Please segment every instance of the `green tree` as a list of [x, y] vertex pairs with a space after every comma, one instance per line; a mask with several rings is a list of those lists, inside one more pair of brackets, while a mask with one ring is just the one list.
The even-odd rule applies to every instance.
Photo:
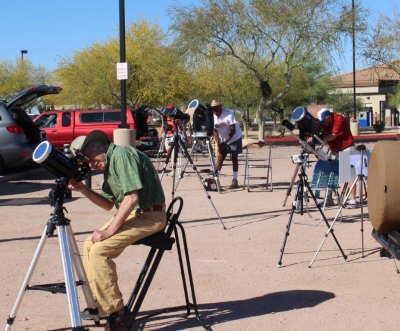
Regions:
[[398, 83], [396, 90], [396, 92], [390, 95], [389, 102], [389, 107], [394, 108], [400, 108], [400, 86]]
[[[384, 64], [394, 71], [400, 76], [400, 16], [398, 11], [395, 11], [392, 17], [385, 15], [381, 15], [377, 21], [377, 23], [370, 34], [364, 39], [364, 49], [363, 56], [372, 66]], [[389, 106], [395, 108], [400, 108], [400, 85], [398, 85], [395, 92], [389, 100]]]
[[[325, 69], [323, 65], [316, 63], [318, 64], [310, 64], [301, 68], [297, 68], [293, 71], [292, 78], [292, 82], [286, 95], [283, 97], [276, 103], [272, 107], [275, 112], [278, 112], [279, 118], [282, 121], [285, 116], [291, 115], [293, 109], [300, 105], [306, 105], [312, 103], [320, 103], [325, 101], [332, 90], [335, 86], [334, 82], [331, 80], [330, 75]], [[276, 77], [274, 85], [281, 89], [285, 81], [281, 78], [284, 68], [277, 68], [276, 73]]]
[[[259, 126], [259, 139], [263, 139], [264, 124], [262, 119], [264, 111], [280, 101], [289, 91], [293, 76], [295, 70], [317, 60], [332, 61], [330, 55], [331, 51], [340, 49], [343, 35], [349, 32], [351, 27], [351, 9], [347, 6], [341, 6], [340, 0], [254, 0], [250, 1], [242, 0], [203, 0], [200, 6], [177, 7], [171, 7], [171, 14], [174, 22], [172, 28], [177, 34], [177, 43], [180, 47], [181, 51], [186, 53], [191, 63], [196, 62], [200, 58], [227, 57], [236, 61], [246, 69], [257, 81], [260, 99], [258, 104], [257, 119]], [[271, 79], [278, 65], [283, 67], [281, 79], [283, 83], [279, 89], [272, 85]]]
[[7, 61], [0, 62], [0, 98], [8, 100], [23, 90], [35, 85], [45, 84], [51, 77], [51, 74], [42, 66], [35, 66], [27, 59], [23, 59], [17, 58], [15, 62]]
[[372, 32], [363, 39], [363, 55], [368, 62], [373, 66], [383, 64], [387, 65], [388, 67], [392, 69], [400, 75], [400, 16], [398, 11], [395, 11], [392, 17], [386, 15], [382, 15], [378, 18], [377, 23], [373, 28]]
[[[186, 71], [175, 50], [170, 46], [166, 45], [166, 38], [158, 25], [143, 21], [127, 27], [126, 40], [126, 58], [132, 72], [127, 82], [127, 102], [130, 107], [139, 104], [145, 104], [158, 105], [183, 100], [187, 100], [186, 89], [187, 82], [191, 80], [190, 74]], [[75, 107], [106, 107], [119, 108], [121, 103], [120, 92], [120, 83], [116, 77], [116, 64], [119, 59], [119, 41], [114, 38], [103, 44], [95, 44], [88, 48], [75, 53], [72, 59], [63, 59], [56, 71], [57, 76], [64, 91], [59, 97], [59, 104]]]
[[[353, 96], [349, 94], [333, 94], [328, 97], [328, 104], [330, 108], [334, 111], [340, 113], [344, 116], [348, 118], [352, 117], [353, 116], [354, 106]], [[356, 100], [356, 112], [358, 113], [362, 111], [363, 109], [363, 105], [360, 99], [358, 97]]]
[[212, 58], [204, 61], [201, 67], [193, 69], [192, 75], [197, 78], [192, 84], [192, 90], [197, 91], [196, 98], [209, 102], [213, 99], [217, 99], [223, 103], [224, 107], [241, 111], [239, 121], [242, 122], [244, 130], [243, 134], [247, 139], [248, 133], [248, 121], [250, 116], [250, 112], [257, 104], [259, 97], [258, 95], [257, 82], [252, 75], [236, 62], [228, 58]]

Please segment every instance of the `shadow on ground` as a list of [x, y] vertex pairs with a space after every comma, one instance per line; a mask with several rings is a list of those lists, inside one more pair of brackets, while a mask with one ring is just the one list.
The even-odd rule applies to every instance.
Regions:
[[[212, 327], [213, 325], [246, 318], [263, 315], [283, 312], [296, 309], [310, 308], [318, 305], [335, 297], [334, 293], [316, 290], [294, 290], [292, 291], [285, 291], [266, 294], [264, 296], [241, 300], [216, 303], [199, 304], [199, 310], [201, 319], [204, 324]], [[200, 325], [193, 314], [187, 319], [178, 314], [171, 316], [170, 314], [167, 322], [163, 321], [163, 315], [151, 318], [148, 321], [149, 326], [158, 330], [182, 330], [188, 328], [193, 328]], [[147, 328], [143, 322], [139, 329]], [[156, 311], [146, 311], [146, 314], [151, 314]]]

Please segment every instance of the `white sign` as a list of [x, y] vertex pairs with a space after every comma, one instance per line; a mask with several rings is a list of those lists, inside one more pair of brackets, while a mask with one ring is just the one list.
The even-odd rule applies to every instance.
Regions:
[[363, 156], [361, 159], [361, 152], [356, 150], [352, 151], [343, 151], [339, 152], [339, 183], [342, 183], [354, 181], [357, 176], [363, 174], [366, 178], [368, 175], [369, 159], [372, 153], [367, 149], [363, 151]]
[[126, 63], [117, 63], [117, 79], [120, 80], [127, 80], [128, 78], [129, 72], [128, 63], [124, 62]]

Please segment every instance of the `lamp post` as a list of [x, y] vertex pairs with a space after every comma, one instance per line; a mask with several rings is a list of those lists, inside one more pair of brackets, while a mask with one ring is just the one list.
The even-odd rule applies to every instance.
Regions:
[[125, 145], [136, 146], [136, 130], [129, 128], [127, 123], [126, 94], [126, 80], [128, 79], [129, 73], [128, 66], [126, 62], [125, 30], [125, 0], [119, 0], [119, 19], [120, 41], [120, 61], [117, 65], [117, 77], [120, 81], [121, 93], [121, 122], [118, 128], [113, 131], [114, 143], [118, 145]]
[[21, 59], [23, 62], [24, 57], [25, 56], [23, 55], [28, 53], [28, 50], [22, 50], [20, 51], [21, 53]]
[[353, 135], [354, 136], [358, 136], [359, 134], [359, 125], [357, 121], [356, 102], [356, 66], [355, 59], [356, 53], [355, 48], [356, 50], [355, 37], [355, 7], [354, 0], [352, 0], [352, 54], [353, 70], [352, 74], [353, 78], [353, 118], [350, 122], [350, 128]]
[[[120, 46], [120, 63], [126, 63], [126, 57], [125, 34], [125, 0], [119, 0], [119, 12]], [[120, 128], [128, 128], [127, 124], [126, 111], [126, 79], [121, 79], [120, 83], [121, 89], [121, 121]]]
[[356, 76], [355, 71], [356, 73], [355, 54], [355, 47], [356, 49], [355, 40], [355, 4], [354, 0], [352, 0], [352, 51], [353, 71], [353, 120], [356, 121]]

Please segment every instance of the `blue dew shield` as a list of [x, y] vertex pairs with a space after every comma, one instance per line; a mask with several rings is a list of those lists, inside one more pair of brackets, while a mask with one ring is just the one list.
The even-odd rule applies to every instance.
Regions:
[[310, 114], [305, 107], [299, 106], [293, 110], [292, 116], [292, 120], [296, 123], [299, 129], [299, 130], [303, 131], [304, 134], [317, 135], [320, 133], [321, 126], [319, 121]]
[[52, 144], [47, 141], [44, 141], [37, 146], [34, 152], [32, 157], [33, 161], [39, 164], [50, 172], [57, 177], [62, 177], [73, 178], [78, 171], [78, 166], [74, 159], [69, 158], [64, 154], [60, 151], [53, 147]]

